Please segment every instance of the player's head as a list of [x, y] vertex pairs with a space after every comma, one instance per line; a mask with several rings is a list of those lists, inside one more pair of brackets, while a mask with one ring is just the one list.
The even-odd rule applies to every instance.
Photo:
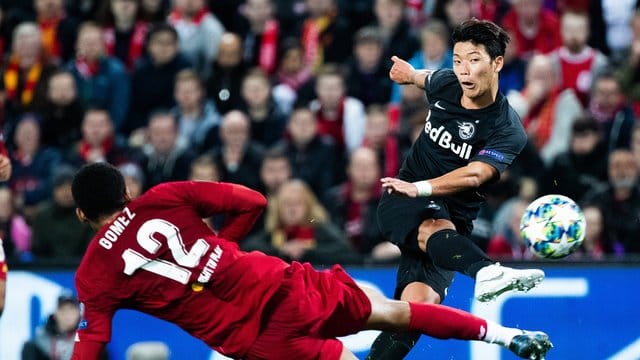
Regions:
[[77, 215], [81, 221], [87, 221], [91, 224], [98, 224], [101, 219], [108, 217], [114, 213], [123, 209], [129, 199], [126, 190], [125, 181], [123, 176], [117, 168], [107, 163], [93, 163], [82, 167], [76, 174], [72, 183], [72, 194], [77, 207]]
[[464, 96], [473, 100], [479, 100], [489, 98], [493, 99], [493, 91], [497, 92], [498, 80], [498, 74], [504, 64], [504, 55], [509, 36], [503, 29], [490, 21], [480, 20], [474, 18], [463, 22], [455, 28], [452, 34], [454, 64], [453, 68], [463, 89]]

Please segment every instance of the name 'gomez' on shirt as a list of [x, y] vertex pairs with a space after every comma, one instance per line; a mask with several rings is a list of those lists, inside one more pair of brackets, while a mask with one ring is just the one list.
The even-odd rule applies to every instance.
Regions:
[[[461, 106], [462, 89], [452, 69], [440, 69], [429, 75], [425, 82], [425, 91], [430, 102], [429, 111], [423, 131], [413, 145], [412, 149], [400, 169], [399, 178], [411, 182], [435, 178], [458, 168], [466, 166], [470, 161], [481, 161], [495, 167], [501, 174], [526, 145], [526, 136], [519, 117], [499, 91], [495, 103], [481, 109], [466, 109]], [[458, 194], [454, 198], [482, 201], [482, 197], [474, 190]]]

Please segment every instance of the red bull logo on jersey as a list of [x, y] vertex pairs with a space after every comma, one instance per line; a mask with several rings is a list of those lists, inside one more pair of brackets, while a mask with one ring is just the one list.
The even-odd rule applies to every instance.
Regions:
[[439, 146], [445, 149], [449, 149], [449, 150], [463, 159], [468, 160], [470, 159], [473, 146], [465, 142], [461, 144], [452, 141], [454, 136], [443, 126], [439, 126], [438, 128], [434, 128], [429, 120], [427, 119], [425, 127], [425, 132], [431, 140]]

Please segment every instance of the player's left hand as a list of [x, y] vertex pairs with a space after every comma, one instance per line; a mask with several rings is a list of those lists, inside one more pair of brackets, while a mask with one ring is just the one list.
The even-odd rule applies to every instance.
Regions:
[[397, 192], [406, 195], [410, 197], [418, 197], [418, 188], [413, 183], [404, 181], [396, 178], [389, 177], [381, 178], [382, 187], [388, 191], [389, 193], [393, 192]]

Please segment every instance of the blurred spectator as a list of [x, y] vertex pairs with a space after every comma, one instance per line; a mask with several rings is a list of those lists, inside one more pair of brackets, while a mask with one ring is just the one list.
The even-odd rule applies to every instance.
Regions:
[[400, 104], [391, 103], [388, 109], [389, 113], [389, 122], [391, 131], [397, 133], [401, 146], [403, 155], [412, 144], [415, 138], [424, 129], [424, 125], [428, 110], [428, 102], [424, 90], [417, 87], [407, 86], [401, 90]]
[[390, 130], [389, 125], [388, 112], [385, 107], [377, 105], [372, 105], [367, 110], [367, 121], [364, 141], [363, 145], [374, 150], [377, 155], [381, 170], [381, 177], [395, 177], [398, 173], [400, 166], [401, 155], [398, 141], [396, 137]]
[[593, 76], [598, 74], [607, 66], [608, 62], [607, 58], [599, 51], [587, 45], [587, 40], [589, 36], [589, 19], [588, 14], [569, 11], [562, 15], [561, 20], [561, 26], [562, 46], [556, 50], [551, 54], [555, 65], [558, 69], [561, 89], [572, 88], [580, 100], [583, 106], [587, 106], [589, 99], [589, 93], [592, 83]]
[[77, 298], [70, 294], [63, 294], [58, 297], [56, 309], [53, 314], [49, 315], [45, 323], [37, 327], [35, 333], [34, 337], [23, 345], [22, 356], [22, 360], [70, 360], [73, 352], [76, 329], [81, 319], [81, 310]]
[[602, 137], [605, 143], [607, 153], [617, 148], [629, 148], [634, 119], [633, 110], [628, 106], [619, 80], [610, 71], [605, 71], [595, 77], [591, 91], [591, 97], [588, 110], [590, 114], [599, 122], [603, 132]]
[[70, 60], [73, 56], [74, 46], [76, 38], [78, 26], [78, 20], [65, 11], [65, 0], [35, 0], [33, 3], [36, 13], [36, 19], [41, 33], [44, 52], [49, 60], [57, 64], [61, 64]]
[[616, 70], [619, 80], [633, 107], [636, 117], [640, 116], [640, 11], [636, 10], [634, 14], [632, 22], [633, 36], [629, 51], [625, 58]]
[[204, 0], [173, 0], [173, 8], [168, 18], [168, 22], [175, 27], [179, 36], [180, 50], [194, 66], [195, 70], [204, 78], [210, 74], [210, 65], [216, 57], [218, 52], [218, 48], [225, 30], [220, 22], [207, 8]]
[[231, 33], [225, 33], [220, 40], [219, 50], [212, 67], [212, 75], [207, 79], [206, 86], [208, 97], [213, 99], [219, 112], [223, 114], [238, 108], [241, 102], [240, 91], [240, 83], [239, 79], [243, 78], [247, 70], [246, 65], [243, 60], [242, 51], [242, 41], [238, 35]]
[[319, 135], [317, 131], [317, 120], [314, 114], [306, 107], [298, 107], [292, 111], [287, 128], [288, 130], [288, 136], [281, 140], [280, 146], [283, 146], [292, 166], [293, 177], [301, 179], [310, 186], [316, 195], [321, 196], [332, 186], [334, 182], [336, 162], [335, 160], [336, 154], [335, 147], [332, 141], [328, 137]]
[[273, 0], [247, 0], [240, 9], [242, 17], [237, 29], [235, 30], [243, 37], [244, 53], [244, 58], [246, 63], [250, 66], [257, 66], [265, 72], [270, 75], [276, 71], [278, 51], [280, 43], [283, 37], [279, 22], [275, 17]]
[[189, 175], [191, 162], [197, 155], [186, 145], [182, 145], [177, 142], [178, 136], [178, 125], [177, 120], [172, 114], [165, 112], [158, 112], [151, 115], [148, 127], [149, 139], [149, 143], [144, 146], [143, 150], [145, 157], [142, 166], [145, 176], [147, 189], [164, 182], [173, 181], [186, 180]]
[[84, 253], [93, 235], [93, 231], [88, 224], [79, 222], [75, 213], [75, 204], [71, 192], [71, 184], [76, 171], [72, 168], [64, 166], [57, 168], [53, 176], [53, 195], [52, 200], [45, 203], [38, 209], [32, 223], [32, 253], [37, 261], [42, 262], [66, 263], [79, 261]]
[[101, 27], [94, 23], [88, 22], [80, 26], [76, 47], [76, 58], [68, 63], [67, 68], [73, 73], [78, 89], [79, 97], [86, 106], [98, 106], [107, 108], [114, 125], [114, 129], [118, 132], [122, 131], [128, 113], [130, 101], [130, 81], [122, 63], [115, 58], [106, 55], [103, 33]]
[[602, 147], [599, 125], [593, 117], [584, 116], [576, 119], [572, 126], [572, 135], [570, 141], [570, 147], [568, 151], [560, 154], [554, 158], [545, 178], [543, 193], [555, 193], [565, 195], [573, 199], [580, 199], [587, 192], [607, 180], [607, 153]]
[[506, 45], [502, 70], [500, 71], [499, 82], [499, 89], [503, 94], [507, 94], [511, 91], [521, 91], [524, 86], [524, 82], [526, 67], [526, 63], [524, 60], [517, 56], [517, 40], [513, 34], [510, 34], [510, 40]]
[[330, 222], [327, 212], [304, 182], [300, 180], [292, 180], [282, 184], [275, 196], [270, 199], [266, 214], [265, 229], [250, 237], [241, 246], [245, 251], [260, 250], [267, 254], [278, 256], [289, 261], [293, 260], [321, 264], [348, 263], [354, 260], [354, 252], [350, 247], [337, 227]]
[[292, 167], [284, 148], [280, 146], [275, 146], [265, 151], [260, 168], [260, 174], [261, 186], [260, 191], [268, 198], [276, 194], [281, 185], [292, 178]]
[[141, 18], [151, 24], [161, 23], [166, 21], [167, 15], [170, 9], [170, 0], [140, 0], [140, 6]]
[[41, 130], [39, 121], [35, 115], [27, 113], [23, 116], [17, 125], [14, 137], [15, 148], [11, 151], [10, 156], [12, 164], [12, 175], [9, 181], [12, 190], [16, 196], [16, 200], [19, 207], [28, 216], [33, 215], [33, 211], [37, 205], [51, 197], [51, 177], [54, 170], [60, 165], [62, 158], [60, 153], [54, 149], [41, 146]]
[[448, 33], [451, 33], [453, 29], [464, 21], [471, 18], [472, 14], [471, 0], [436, 0], [436, 2], [433, 11], [433, 18], [442, 21], [448, 28]]
[[295, 103], [307, 105], [314, 97], [312, 86], [313, 75], [309, 66], [304, 63], [304, 50], [298, 38], [288, 38], [283, 41], [280, 51], [278, 69], [275, 76], [276, 84], [273, 88], [274, 99], [287, 114], [291, 111]]
[[[420, 33], [421, 49], [411, 56], [408, 62], [417, 69], [421, 69], [436, 70], [442, 68], [453, 68], [453, 56], [452, 51], [449, 46], [449, 31], [444, 23], [438, 20], [433, 19], [421, 29]], [[397, 103], [401, 101], [401, 92], [409, 86], [402, 86], [393, 82], [392, 89], [391, 101]]]
[[102, 24], [104, 28], [104, 36], [107, 54], [117, 58], [122, 62], [129, 71], [133, 69], [136, 62], [144, 53], [145, 38], [148, 30], [148, 23], [140, 19], [140, 0], [107, 0], [103, 2], [102, 16]]
[[305, 63], [317, 72], [323, 64], [330, 63], [340, 63], [351, 54], [352, 44], [351, 42], [352, 38], [348, 21], [340, 15], [336, 0], [306, 0], [307, 17], [303, 22], [300, 36], [301, 42], [304, 48]]
[[67, 7], [71, 15], [75, 17], [81, 21], [91, 21], [95, 20], [100, 10], [100, 6], [103, 2], [100, 0], [80, 0], [78, 1], [72, 1], [68, 2]]
[[78, 97], [75, 81], [72, 74], [68, 71], [60, 70], [51, 75], [48, 82], [46, 99], [44, 103], [37, 111], [42, 121], [42, 145], [51, 146], [65, 152], [75, 143], [81, 138], [81, 124], [84, 113], [84, 109]]
[[518, 47], [517, 55], [523, 59], [528, 60], [536, 53], [546, 54], [554, 50], [562, 45], [560, 34], [559, 20], [553, 11], [543, 8], [543, 0], [512, 0], [512, 8], [505, 16], [502, 24], [516, 39]]
[[619, 63], [623, 57], [625, 52], [631, 44], [632, 36], [630, 25], [634, 10], [638, 5], [636, 0], [590, 0], [588, 10], [590, 16], [590, 20], [591, 35], [590, 44], [604, 53], [615, 64]]
[[342, 156], [344, 157], [345, 151], [349, 152], [361, 145], [364, 136], [366, 121], [366, 116], [362, 102], [354, 98], [346, 96], [346, 91], [344, 75], [336, 65], [330, 64], [323, 67], [319, 72], [317, 76], [316, 87], [317, 99], [311, 102], [310, 107], [315, 114], [318, 120], [318, 132], [323, 135], [327, 135], [333, 138]]
[[385, 62], [386, 60], [382, 58], [383, 50], [383, 39], [381, 31], [375, 27], [364, 27], [355, 34], [354, 45], [353, 58], [349, 61], [346, 81], [348, 90], [348, 95], [358, 99], [366, 106], [373, 104], [385, 104], [389, 101], [392, 85]]
[[582, 202], [588, 205], [598, 206], [604, 216], [604, 226], [608, 242], [604, 244], [605, 252], [620, 255], [640, 252], [640, 242], [638, 238], [640, 231], [640, 223], [637, 218], [640, 211], [640, 189], [638, 181], [638, 169], [631, 150], [617, 149], [610, 153], [608, 161], [608, 184], [601, 188], [595, 188], [585, 195]]
[[384, 66], [388, 71], [391, 67], [392, 63], [390, 59], [394, 55], [404, 59], [409, 59], [419, 48], [419, 44], [416, 38], [411, 32], [411, 28], [404, 16], [404, 0], [375, 0], [373, 11], [377, 20], [373, 25], [378, 26], [382, 33], [384, 41], [384, 49], [382, 57], [385, 61]]
[[87, 163], [102, 162], [108, 162], [116, 166], [129, 161], [140, 162], [140, 155], [134, 150], [129, 148], [124, 140], [115, 134], [112, 122], [107, 111], [102, 108], [95, 107], [87, 109], [85, 113], [81, 126], [82, 136], [81, 140], [75, 145], [67, 155], [67, 161], [75, 166], [79, 167]]
[[131, 108], [124, 131], [129, 133], [146, 126], [150, 112], [159, 109], [168, 109], [175, 105], [173, 90], [176, 76], [180, 71], [189, 67], [190, 65], [184, 56], [178, 52], [178, 34], [170, 24], [160, 23], [150, 28], [147, 38], [147, 52], [136, 65], [131, 76], [132, 90]]
[[203, 86], [196, 73], [189, 69], [186, 69], [179, 72], [176, 76], [174, 88], [174, 95], [177, 105], [172, 109], [172, 113], [177, 117], [178, 123], [178, 143], [182, 146], [190, 147], [197, 153], [201, 153], [208, 150], [216, 148], [220, 146], [219, 129], [221, 118], [213, 102], [205, 97]]
[[250, 121], [246, 114], [237, 110], [224, 114], [220, 128], [221, 147], [212, 152], [221, 175], [221, 181], [230, 182], [241, 184], [253, 189], [259, 189], [260, 183], [259, 175], [257, 170], [262, 162], [262, 158], [264, 150], [261, 146], [251, 141], [250, 132]]
[[560, 153], [568, 150], [572, 123], [577, 116], [582, 112], [582, 108], [572, 89], [560, 90], [557, 74], [549, 57], [545, 55], [535, 55], [530, 61], [527, 68], [525, 88], [520, 92], [513, 91], [507, 94], [508, 100], [521, 117], [526, 131], [541, 155], [546, 164], [550, 163], [553, 158]]
[[279, 107], [272, 96], [270, 81], [266, 74], [260, 69], [255, 69], [248, 72], [242, 81], [241, 94], [243, 102], [242, 110], [247, 113], [251, 121], [251, 136], [252, 140], [268, 148], [283, 137], [287, 119], [285, 114]]
[[132, 200], [140, 196], [144, 191], [145, 183], [145, 177], [144, 173], [142, 169], [139, 165], [135, 163], [130, 162], [121, 164], [118, 168], [124, 177], [126, 189], [129, 196]]
[[[501, 23], [503, 18], [506, 13], [510, 8], [510, 1], [498, 0], [471, 0], [472, 16], [482, 20], [488, 20], [493, 22], [497, 24]], [[563, 2], [567, 2], [567, 0], [560, 0], [558, 1]], [[569, 1], [575, 1], [573, 0], [568, 0]], [[579, 1], [584, 1], [582, 0], [576, 0]]]
[[168, 346], [162, 342], [154, 341], [148, 341], [146, 342], [138, 342], [131, 345], [127, 348], [126, 353], [126, 360], [170, 360], [170, 350]]
[[640, 122], [639, 122], [634, 125], [632, 132], [632, 134], [631, 149], [634, 155], [634, 158], [639, 169], [640, 169]]
[[382, 189], [379, 181], [381, 173], [376, 153], [371, 149], [362, 147], [352, 151], [347, 168], [347, 181], [329, 190], [325, 195], [325, 204], [332, 220], [346, 235], [352, 247], [362, 256], [375, 261], [388, 261], [399, 257], [400, 251], [398, 247], [385, 240], [377, 225], [377, 209]]
[[208, 154], [203, 154], [198, 157], [192, 161], [190, 169], [189, 180], [196, 181], [220, 181], [220, 176], [219, 171], [214, 160], [212, 156]]
[[585, 236], [581, 247], [573, 254], [568, 258], [572, 260], [577, 260], [584, 259], [588, 261], [601, 260], [605, 257], [605, 253], [603, 244], [607, 242], [605, 239], [605, 231], [603, 215], [600, 209], [595, 206], [584, 206], [582, 209], [586, 223]]
[[2, 96], [0, 100], [4, 100], [5, 120], [4, 126], [8, 130], [7, 135], [11, 136], [15, 123], [23, 112], [32, 111], [38, 103], [46, 97], [46, 89], [48, 78], [55, 70], [55, 66], [47, 62], [43, 52], [41, 35], [40, 31], [35, 23], [25, 22], [17, 26], [14, 30], [11, 55], [7, 58], [2, 70], [3, 79], [1, 89]]
[[31, 236], [32, 232], [24, 217], [17, 212], [14, 203], [14, 197], [12, 191], [7, 187], [0, 187], [0, 239], [2, 239], [0, 246], [4, 245], [4, 252], [6, 259], [10, 262], [14, 260], [23, 261], [28, 259], [30, 255], [31, 245]]
[[492, 236], [488, 244], [486, 252], [490, 257], [503, 260], [532, 260], [536, 259], [534, 254], [528, 248], [525, 241], [522, 237], [520, 230], [520, 222], [527, 206], [528, 202], [521, 199], [517, 199], [504, 205], [510, 209], [506, 211], [509, 215], [508, 222], [504, 228], [500, 229], [495, 229], [496, 234]]

